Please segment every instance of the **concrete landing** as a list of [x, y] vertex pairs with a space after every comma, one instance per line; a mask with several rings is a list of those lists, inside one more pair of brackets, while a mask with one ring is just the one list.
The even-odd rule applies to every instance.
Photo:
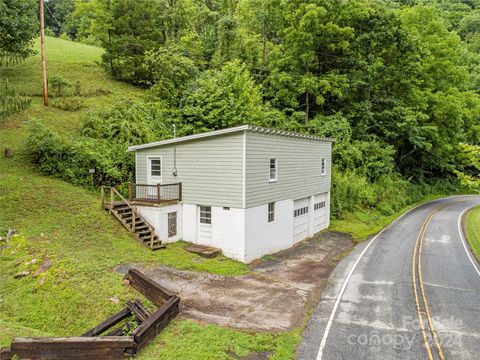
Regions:
[[219, 255], [221, 251], [220, 249], [212, 247], [201, 245], [196, 244], [192, 244], [185, 247], [185, 250], [199, 255], [205, 258], [213, 258]]

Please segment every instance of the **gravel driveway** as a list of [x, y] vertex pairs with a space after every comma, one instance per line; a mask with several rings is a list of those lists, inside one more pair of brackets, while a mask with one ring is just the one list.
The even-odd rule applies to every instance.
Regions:
[[[300, 243], [292, 248], [251, 264], [252, 273], [241, 276], [221, 276], [191, 271], [179, 270], [165, 266], [151, 267], [133, 266], [174, 293], [181, 297], [181, 315], [185, 317], [229, 327], [240, 329], [259, 331], [281, 331], [290, 330], [304, 323], [308, 310], [313, 308], [317, 302], [331, 272], [341, 256], [353, 246], [348, 235], [331, 232], [323, 232]], [[124, 265], [121, 271], [125, 271]]]

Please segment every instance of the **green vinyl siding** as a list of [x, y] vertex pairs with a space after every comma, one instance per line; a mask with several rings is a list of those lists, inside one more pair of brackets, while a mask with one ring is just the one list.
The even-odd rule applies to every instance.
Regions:
[[208, 138], [181, 142], [176, 144], [177, 164], [177, 176], [173, 176], [174, 164], [174, 149], [172, 144], [138, 150], [136, 154], [136, 182], [140, 184], [147, 184], [147, 156], [162, 156], [162, 184], [182, 182], [182, 186], [184, 203], [212, 206], [223, 206], [243, 208], [243, 132], [240, 132]]
[[[253, 132], [247, 132], [246, 139], [246, 207], [248, 208], [265, 204], [271, 202], [289, 199], [298, 199], [329, 191], [331, 178], [331, 142], [323, 141], [316, 141], [286, 136], [272, 135]], [[277, 158], [277, 181], [269, 182], [269, 158]], [[321, 163], [322, 158], [326, 158], [326, 173], [322, 176]]]

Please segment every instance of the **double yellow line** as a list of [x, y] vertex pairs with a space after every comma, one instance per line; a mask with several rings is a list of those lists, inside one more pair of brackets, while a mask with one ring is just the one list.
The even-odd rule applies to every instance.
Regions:
[[[424, 342], [425, 347], [428, 355], [429, 360], [434, 360], [433, 353], [428, 340], [426, 327], [424, 321], [424, 317], [426, 317], [431, 334], [432, 334], [435, 346], [438, 356], [441, 360], [446, 360], [437, 334], [434, 327], [428, 304], [423, 282], [422, 271], [422, 252], [424, 239], [427, 227], [435, 214], [448, 205], [442, 205], [432, 211], [423, 222], [417, 237], [413, 253], [412, 266], [413, 288], [417, 312]], [[422, 294], [420, 299], [419, 292]]]

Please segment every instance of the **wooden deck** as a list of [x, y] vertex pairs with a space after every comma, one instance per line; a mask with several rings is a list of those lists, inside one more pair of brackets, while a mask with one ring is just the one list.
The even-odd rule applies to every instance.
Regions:
[[175, 183], [171, 184], [158, 184], [154, 185], [144, 184], [129, 184], [129, 194], [128, 198], [131, 203], [148, 206], [172, 204], [182, 201], [182, 183]]

